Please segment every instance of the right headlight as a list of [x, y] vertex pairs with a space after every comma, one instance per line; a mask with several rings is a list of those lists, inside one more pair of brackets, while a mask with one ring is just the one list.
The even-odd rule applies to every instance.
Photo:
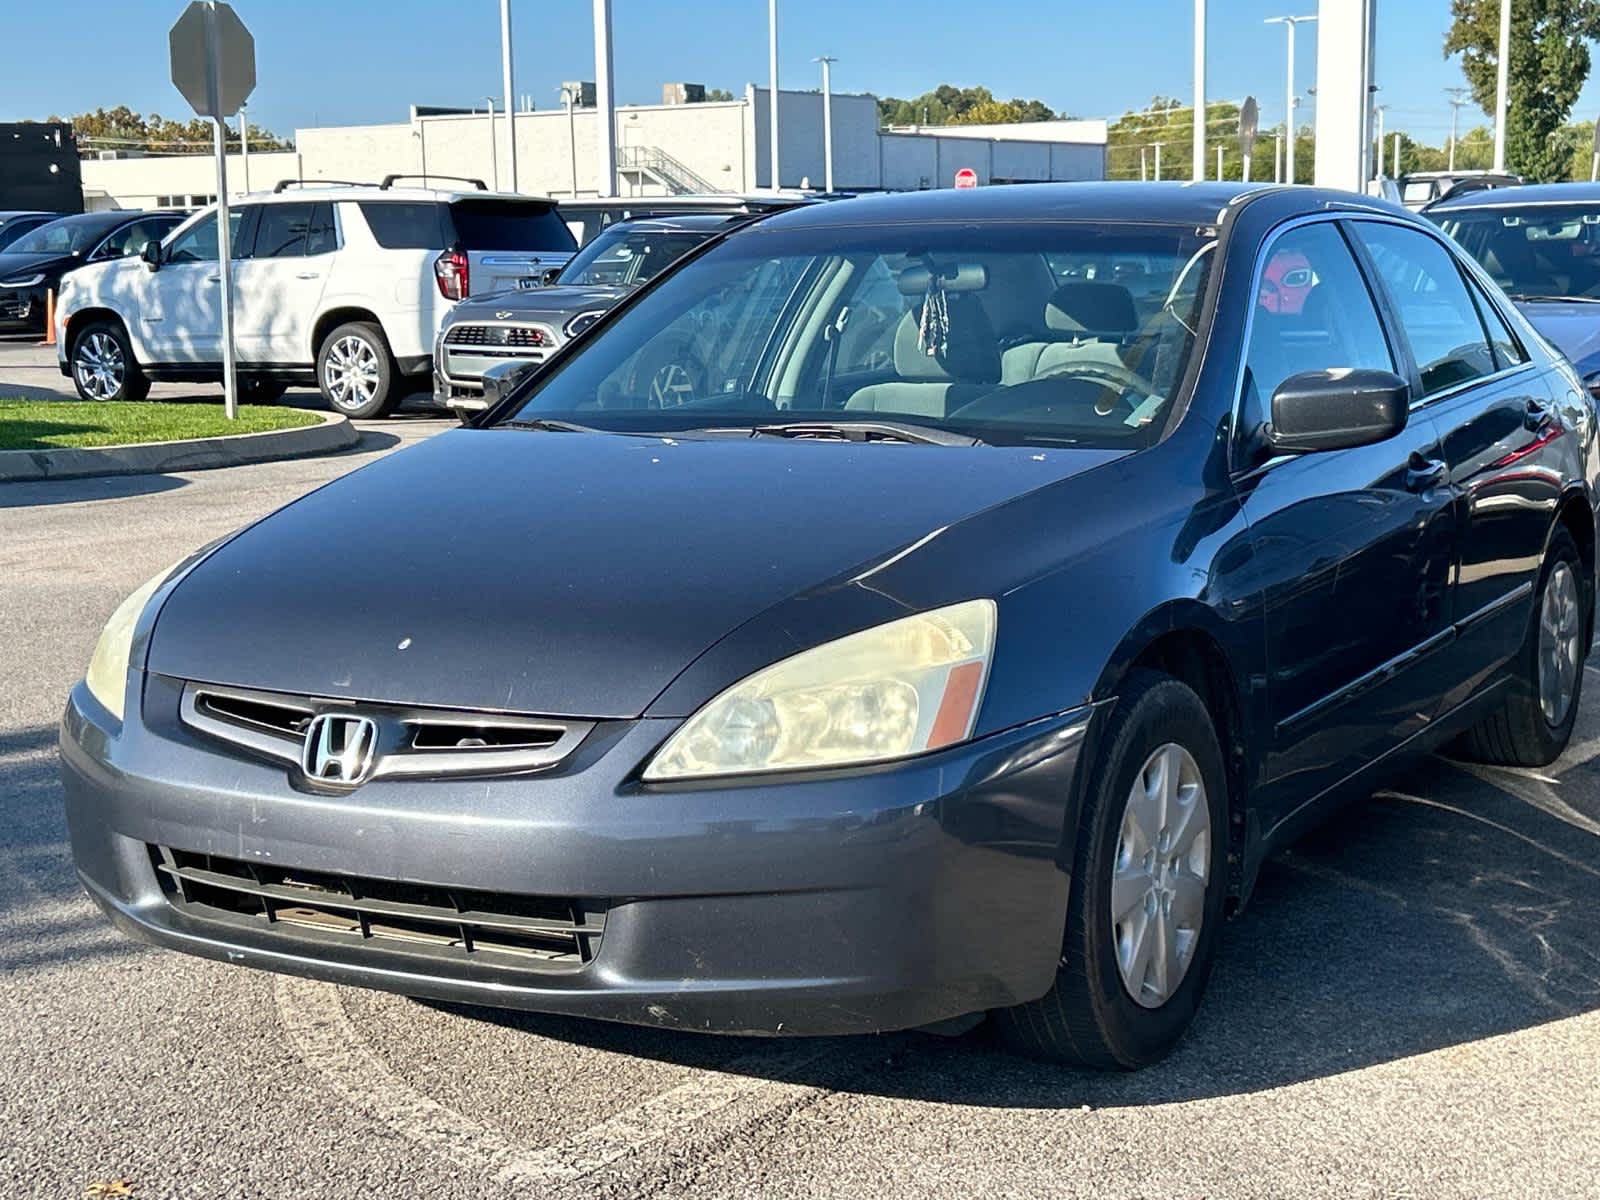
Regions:
[[105, 625], [94, 650], [85, 678], [88, 689], [100, 703], [120, 721], [124, 718], [124, 704], [132, 639], [139, 619], [153, 595], [172, 573], [173, 567], [168, 567], [148, 581], [124, 600]]
[[564, 327], [564, 333], [566, 337], [571, 338], [580, 334], [597, 322], [609, 310], [603, 309], [581, 312], [569, 320]]
[[982, 598], [900, 619], [827, 643], [760, 670], [711, 700], [674, 733], [646, 766], [644, 779], [651, 781], [870, 764], [915, 755], [968, 739], [974, 728], [992, 655], [996, 626], [995, 602]]

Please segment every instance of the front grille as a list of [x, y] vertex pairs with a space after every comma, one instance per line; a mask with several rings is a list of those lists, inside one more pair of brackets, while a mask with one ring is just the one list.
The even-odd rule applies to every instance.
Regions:
[[545, 347], [553, 344], [553, 340], [545, 329], [535, 326], [467, 324], [458, 324], [449, 328], [444, 338], [446, 345], [523, 348]]
[[189, 916], [237, 925], [286, 926], [338, 943], [357, 940], [397, 951], [531, 970], [575, 970], [592, 961], [598, 952], [607, 910], [605, 902], [471, 890], [312, 871], [151, 846], [151, 858], [169, 902]]
[[11, 319], [19, 319], [28, 315], [31, 310], [31, 299], [16, 293], [7, 293], [0, 290], [0, 318]]

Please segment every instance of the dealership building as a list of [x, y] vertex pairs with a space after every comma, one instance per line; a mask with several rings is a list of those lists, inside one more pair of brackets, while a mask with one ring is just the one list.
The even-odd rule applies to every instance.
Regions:
[[[957, 170], [975, 171], [979, 184], [1100, 179], [1106, 174], [1106, 122], [1067, 120], [1007, 125], [880, 128], [877, 99], [869, 94], [833, 94], [834, 188], [847, 191], [914, 190], [951, 186]], [[661, 104], [618, 107], [615, 112], [617, 177], [611, 190], [618, 195], [657, 195], [696, 192], [749, 192], [771, 187], [769, 90], [751, 85], [734, 101], [698, 101], [695, 85], [668, 84]], [[510, 189], [503, 115], [414, 107], [407, 122], [297, 129], [294, 150], [229, 156], [229, 192], [269, 187], [281, 179], [377, 182], [390, 173], [468, 176]], [[579, 105], [515, 114], [519, 191], [561, 198], [599, 195], [600, 117], [592, 102], [592, 84], [568, 85]], [[150, 155], [110, 150], [81, 163], [85, 206], [89, 210], [199, 205], [215, 197], [215, 169], [210, 155]], [[825, 179], [823, 101], [818, 91], [780, 91], [780, 187], [821, 187]]]

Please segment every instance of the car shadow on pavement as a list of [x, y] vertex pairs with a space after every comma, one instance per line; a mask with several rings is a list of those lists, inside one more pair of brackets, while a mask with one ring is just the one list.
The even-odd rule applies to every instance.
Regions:
[[[1229, 924], [1203, 1009], [1188, 1037], [1165, 1063], [1128, 1075], [1078, 1071], [1001, 1052], [987, 1026], [956, 1040], [915, 1033], [828, 1040], [820, 1057], [796, 1070], [791, 1042], [732, 1038], [719, 1069], [875, 1095], [1001, 1108], [1111, 1107], [1158, 1104], [1271, 1089], [1494, 1037], [1600, 1008], [1600, 761], [1562, 761], [1560, 776], [1465, 766], [1431, 758], [1267, 865], [1249, 909]], [[437, 1006], [556, 1040], [689, 1065], [708, 1065], [706, 1037], [466, 1006]]]
[[158, 474], [141, 474], [120, 476], [100, 476], [61, 480], [17, 481], [0, 483], [0, 509], [32, 507], [127, 498], [173, 491], [185, 487], [188, 481], [178, 476]]

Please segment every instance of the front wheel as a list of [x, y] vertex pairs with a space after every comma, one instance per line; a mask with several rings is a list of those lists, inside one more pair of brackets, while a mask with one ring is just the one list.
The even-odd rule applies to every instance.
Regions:
[[126, 332], [118, 322], [106, 320], [89, 324], [76, 334], [72, 344], [70, 360], [73, 383], [78, 394], [84, 401], [140, 401], [148, 395], [151, 385], [136, 361]]
[[369, 418], [387, 415], [399, 403], [400, 393], [395, 385], [397, 371], [385, 337], [377, 325], [366, 322], [352, 322], [335, 327], [323, 340], [317, 358], [317, 375], [322, 395], [334, 410], [349, 418]]
[[1226, 780], [1217, 736], [1204, 704], [1186, 684], [1154, 671], [1132, 671], [1105, 730], [1099, 762], [1084, 794], [1061, 959], [1053, 987], [1041, 999], [997, 1013], [1001, 1033], [1015, 1048], [1037, 1057], [1107, 1069], [1132, 1069], [1160, 1061], [1178, 1042], [1195, 1016], [1213, 963], [1226, 890]]

